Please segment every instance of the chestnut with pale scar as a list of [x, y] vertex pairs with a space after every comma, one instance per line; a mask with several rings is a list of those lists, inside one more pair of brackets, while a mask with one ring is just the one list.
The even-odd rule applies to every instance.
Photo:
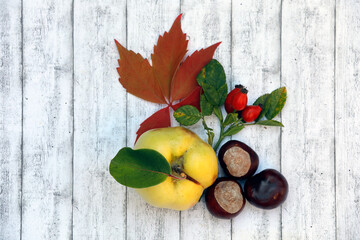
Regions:
[[251, 164], [251, 159], [249, 154], [241, 148], [236, 146], [227, 150], [224, 155], [223, 158], [224, 163], [225, 163], [230, 174], [235, 177], [239, 177], [243, 176], [249, 171]]
[[224, 170], [227, 175], [234, 177], [238, 179], [243, 179], [252, 176], [258, 168], [259, 161], [258, 156], [250, 147], [243, 143], [239, 141], [235, 140], [231, 140], [222, 146], [219, 152], [219, 159], [220, 163]]
[[226, 182], [221, 182], [217, 185], [216, 186], [214, 191], [214, 195], [217, 201], [222, 208], [228, 212], [232, 214], [235, 213], [240, 210], [241, 206], [242, 206], [241, 202], [243, 201], [243, 197], [240, 193], [240, 188], [235, 182], [229, 181], [224, 181]]
[[240, 185], [234, 180], [230, 178], [219, 178], [208, 190], [206, 194], [206, 204], [209, 211], [215, 216], [220, 218], [224, 218], [228, 219], [236, 216], [240, 213], [243, 208], [245, 204], [245, 197], [243, 196], [243, 192]]

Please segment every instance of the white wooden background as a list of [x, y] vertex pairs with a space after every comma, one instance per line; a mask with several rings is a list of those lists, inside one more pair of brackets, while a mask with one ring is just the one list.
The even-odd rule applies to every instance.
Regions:
[[[356, 0], [156, 0], [0, 0], [0, 240], [25, 239], [186, 239], [206, 240], [215, 239], [327, 239], [360, 239], [360, 99], [360, 1]], [[148, 58], [159, 34], [169, 29], [176, 16], [183, 12], [182, 27], [188, 35], [190, 52], [222, 40], [215, 56], [224, 66], [230, 87], [240, 83], [248, 86], [250, 103], [259, 95], [285, 85], [288, 90], [288, 100], [280, 118], [286, 127], [282, 129], [274, 128], [249, 127], [233, 137], [247, 143], [257, 151], [260, 157], [260, 169], [271, 167], [281, 170], [288, 180], [290, 187], [288, 198], [281, 208], [269, 211], [261, 210], [247, 204], [242, 214], [232, 220], [219, 220], [209, 214], [203, 200], [190, 210], [181, 212], [154, 208], [144, 203], [133, 190], [120, 185], [108, 174], [108, 163], [121, 147], [133, 145], [136, 130], [142, 121], [162, 106], [146, 102], [126, 93], [119, 83], [116, 70], [118, 54], [113, 39]], [[205, 139], [201, 125], [195, 125], [192, 129]], [[217, 128], [216, 118], [208, 118], [209, 123]]]

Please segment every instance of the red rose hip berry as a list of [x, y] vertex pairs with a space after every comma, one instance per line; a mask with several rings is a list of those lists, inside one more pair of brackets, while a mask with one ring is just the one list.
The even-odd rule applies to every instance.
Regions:
[[248, 98], [247, 95], [248, 92], [246, 88], [245, 88], [241, 85], [239, 85], [235, 86], [241, 90], [239, 91], [235, 94], [234, 95], [232, 99], [232, 106], [236, 111], [240, 111], [244, 109], [247, 105]]
[[227, 113], [231, 113], [235, 111], [235, 110], [232, 106], [232, 102], [233, 98], [236, 93], [240, 92], [240, 89], [238, 88], [236, 88], [231, 91], [230, 92], [227, 96], [225, 102], [225, 109]]
[[[246, 100], [244, 108], [246, 106], [247, 102], [247, 90], [241, 85], [236, 85], [234, 89], [228, 94], [226, 99], [225, 102], [225, 109], [227, 113], [232, 113], [236, 110], [238, 110], [238, 109], [233, 107], [233, 102], [235, 95], [237, 95], [240, 93], [241, 93], [241, 97], [240, 95], [236, 97], [239, 98], [241, 98], [241, 101], [245, 102]], [[238, 101], [236, 104], [239, 105]], [[242, 102], [241, 104], [243, 104]]]
[[241, 113], [242, 119], [246, 122], [252, 122], [256, 120], [260, 114], [262, 110], [263, 109], [259, 106], [247, 106]]

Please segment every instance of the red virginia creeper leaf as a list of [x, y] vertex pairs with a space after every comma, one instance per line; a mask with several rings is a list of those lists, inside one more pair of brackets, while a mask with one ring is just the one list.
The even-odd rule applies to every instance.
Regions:
[[221, 41], [205, 49], [201, 49], [200, 51], [195, 51], [191, 56], [187, 57], [185, 61], [181, 64], [172, 82], [171, 91], [171, 101], [175, 101], [185, 97], [189, 95], [194, 89], [198, 85], [196, 79], [198, 74], [204, 66], [210, 62], [216, 49], [220, 45]]
[[[169, 105], [175, 110], [184, 105], [194, 105], [200, 112], [200, 99], [201, 87], [197, 86], [196, 77], [201, 70], [212, 58], [214, 52], [220, 43], [215, 44], [207, 48], [195, 52], [190, 56], [180, 65], [187, 51], [188, 40], [186, 40], [186, 35], [182, 32], [180, 20], [182, 15], [179, 15], [175, 20], [169, 32], [165, 32], [163, 36], [160, 36], [157, 43], [154, 47], [154, 52], [151, 56], [152, 62], [152, 68], [149, 62], [140, 55], [128, 50], [115, 40], [120, 55], [118, 72], [120, 76], [119, 81], [128, 92], [136, 96], [148, 101], [167, 104], [168, 106], [156, 112], [143, 122], [137, 132], [137, 136], [136, 140], [145, 132], [151, 129], [171, 126], [169, 109]], [[172, 102], [182, 99], [179, 103], [172, 105]]]
[[154, 52], [151, 56], [153, 69], [155, 77], [159, 84], [162, 91], [164, 97], [170, 100], [170, 94], [171, 82], [178, 67], [180, 63], [184, 57], [187, 51], [188, 40], [186, 40], [186, 35], [182, 31], [180, 22], [182, 14], [180, 14], [176, 19], [173, 24], [169, 32], [165, 32], [163, 36], [160, 36], [157, 43], [154, 47]]
[[130, 93], [145, 100], [156, 103], [166, 103], [161, 91], [160, 87], [154, 76], [152, 69], [147, 59], [144, 59], [141, 55], [128, 50], [122, 46], [119, 42], [115, 40], [120, 55], [120, 59], [118, 60], [119, 66], [117, 69], [120, 76], [119, 80], [123, 87]]
[[141, 126], [140, 127], [137, 132], [136, 131], [137, 137], [135, 143], [142, 134], [147, 131], [153, 129], [157, 128], [170, 127], [171, 125], [169, 108], [168, 106], [156, 112], [139, 125]]
[[200, 103], [201, 87], [199, 86], [197, 86], [189, 95], [180, 102], [175, 105], [172, 106], [172, 107], [174, 110], [175, 111], [180, 107], [184, 105], [191, 105], [195, 107], [200, 111], [201, 111], [200, 107]]

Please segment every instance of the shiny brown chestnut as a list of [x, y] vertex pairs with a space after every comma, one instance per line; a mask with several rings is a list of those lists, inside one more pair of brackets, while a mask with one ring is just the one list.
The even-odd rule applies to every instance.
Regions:
[[283, 175], [279, 172], [273, 169], [266, 169], [250, 178], [246, 182], [244, 187], [244, 191], [246, 199], [253, 205], [260, 208], [267, 209], [272, 209], [277, 207], [285, 201], [287, 197], [288, 191], [288, 185], [287, 181]]
[[247, 178], [251, 176], [255, 173], [257, 169], [259, 164], [259, 160], [258, 156], [254, 150], [244, 143], [236, 140], [230, 140], [222, 146], [220, 150], [218, 155], [219, 161], [223, 169], [227, 175], [234, 177], [239, 180]]
[[215, 182], [211, 187], [207, 189], [205, 197], [206, 204], [208, 209], [210, 213], [216, 217], [221, 218], [228, 219], [232, 218], [236, 216], [241, 212], [245, 205], [246, 201], [240, 184], [233, 179], [226, 177], [218, 178]]

